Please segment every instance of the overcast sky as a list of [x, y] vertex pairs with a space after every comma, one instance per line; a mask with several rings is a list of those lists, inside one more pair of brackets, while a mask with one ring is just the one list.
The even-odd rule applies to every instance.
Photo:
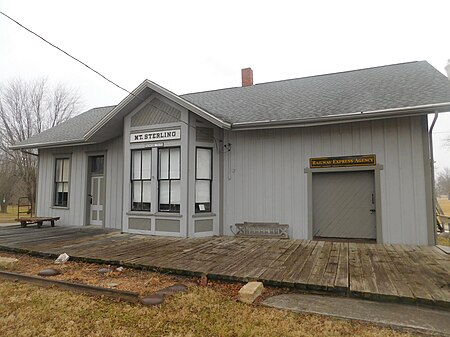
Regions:
[[[75, 1], [47, 0], [0, 0], [1, 10], [126, 88], [131, 91], [145, 79], [149, 79], [178, 94], [228, 87], [240, 86], [240, 68], [252, 67], [256, 83], [418, 60], [426, 60], [442, 73], [450, 55], [450, 1], [393, 1], [281, 1], [196, 1], [149, 1], [79, 0]], [[126, 94], [5, 18], [0, 15], [0, 82], [17, 77], [32, 79], [44, 76], [55, 82], [61, 81], [79, 90], [85, 109], [100, 106], [117, 104]], [[450, 149], [442, 149], [442, 140], [450, 135], [450, 113], [440, 115], [435, 131], [435, 154], [438, 168], [450, 167]]]

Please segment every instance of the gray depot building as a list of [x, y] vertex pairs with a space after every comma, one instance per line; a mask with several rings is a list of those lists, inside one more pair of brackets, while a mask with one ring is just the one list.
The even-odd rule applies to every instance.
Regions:
[[39, 169], [36, 212], [38, 216], [60, 217], [58, 224], [72, 226], [96, 225], [132, 233], [186, 237], [232, 235], [235, 224], [268, 222], [287, 225], [290, 238], [306, 239], [319, 238], [371, 239], [379, 243], [434, 244], [434, 228], [431, 132], [427, 116], [450, 110], [450, 81], [426, 61], [419, 61], [253, 85], [251, 68], [242, 69], [242, 87], [178, 95], [147, 79], [117, 105], [92, 109], [14, 146], [16, 150], [38, 149]]

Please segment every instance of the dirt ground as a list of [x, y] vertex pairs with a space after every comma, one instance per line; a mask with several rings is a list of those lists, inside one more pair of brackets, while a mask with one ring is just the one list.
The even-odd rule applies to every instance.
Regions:
[[[52, 279], [67, 281], [109, 288], [136, 292], [141, 296], [148, 295], [176, 283], [181, 283], [191, 287], [196, 286], [200, 283], [199, 278], [195, 278], [177, 275], [152, 272], [143, 270], [129, 269], [125, 268], [122, 272], [115, 271], [116, 266], [111, 266], [112, 272], [104, 274], [99, 272], [99, 268], [106, 268], [110, 266], [104, 265], [80, 262], [69, 261], [61, 265], [56, 265], [53, 260], [6, 252], [0, 252], [0, 256], [17, 258], [19, 261], [15, 268], [10, 271], [28, 275], [37, 276], [40, 270], [48, 268], [54, 268], [60, 270], [62, 274], [52, 277]], [[209, 287], [231, 298], [237, 297], [239, 289], [242, 287], [242, 283], [231, 283], [208, 280], [208, 287]], [[267, 297], [292, 291], [291, 289], [270, 287], [266, 287], [264, 294], [259, 300], [260, 301]], [[107, 285], [112, 283], [118, 284], [113, 287]]]

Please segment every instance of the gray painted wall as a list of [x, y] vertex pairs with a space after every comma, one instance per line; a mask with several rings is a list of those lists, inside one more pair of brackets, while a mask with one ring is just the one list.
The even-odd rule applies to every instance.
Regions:
[[[121, 229], [122, 221], [122, 204], [123, 158], [123, 142], [122, 137], [100, 144], [85, 146], [68, 147], [47, 149], [40, 149], [39, 154], [39, 167], [37, 201], [37, 205], [36, 209], [39, 216], [58, 216], [62, 218], [56, 224], [61, 225], [81, 226], [86, 224], [87, 190], [88, 156], [97, 153], [106, 152], [106, 165], [105, 169], [106, 187], [106, 202], [104, 206], [105, 216], [105, 226], [109, 228]], [[69, 204], [67, 208], [53, 207], [53, 186], [55, 166], [55, 157], [69, 155], [71, 158], [71, 165], [69, 195]]]
[[230, 225], [245, 221], [264, 221], [286, 223], [290, 225], [290, 236], [296, 238], [311, 238], [308, 228], [308, 210], [307, 177], [304, 169], [309, 167], [309, 157], [376, 154], [378, 164], [384, 165], [380, 173], [382, 237], [382, 242], [413, 244], [427, 244], [427, 226], [425, 165], [423, 149], [427, 142], [426, 135], [426, 116], [402, 118], [306, 128], [272, 129], [253, 131], [225, 131], [224, 143], [231, 142], [231, 153], [224, 153], [224, 234], [231, 235]]
[[[309, 212], [306, 169], [310, 157], [376, 154], [378, 164], [382, 165], [378, 189], [381, 196], [381, 242], [417, 244], [429, 244], [427, 236], [430, 219], [427, 209], [426, 189], [429, 188], [424, 150], [427, 146], [427, 128], [426, 117], [411, 117], [306, 128], [271, 129], [252, 131], [224, 131], [214, 127], [214, 143], [197, 140], [196, 130], [181, 123], [160, 124], [156, 127], [130, 127], [132, 113], [125, 119], [124, 132], [125, 136], [97, 145], [48, 149], [40, 149], [39, 182], [37, 200], [37, 215], [48, 216], [61, 216], [60, 225], [82, 225], [86, 224], [87, 192], [87, 156], [106, 150], [106, 190], [105, 223], [106, 227], [128, 230], [128, 218], [151, 219], [151, 231], [135, 230], [131, 231], [151, 234], [193, 236], [220, 234], [231, 235], [230, 225], [245, 221], [264, 221], [286, 223], [290, 225], [290, 236], [294, 238], [310, 238], [312, 233], [308, 226]], [[142, 145], [130, 145], [128, 136], [131, 131], [179, 127], [183, 138], [178, 141], [168, 141], [166, 145], [182, 145], [182, 206], [180, 214], [144, 214], [140, 212], [130, 212], [129, 159], [129, 149]], [[213, 147], [214, 156], [213, 191], [213, 208], [211, 213], [198, 215], [194, 213], [195, 157], [195, 147], [200, 145]], [[54, 165], [55, 155], [71, 155], [70, 206], [66, 209], [52, 207]], [[155, 222], [159, 219], [175, 220], [180, 222], [180, 232], [175, 233], [155, 231]], [[180, 108], [182, 120], [203, 127], [212, 127], [207, 121], [197, 124], [201, 119], [184, 109], [174, 105], [176, 109]], [[195, 230], [196, 220], [212, 220], [213, 230], [205, 232]], [[173, 104], [167, 100], [156, 95], [164, 104]], [[231, 143], [231, 152], [223, 146]], [[157, 199], [156, 191], [151, 199], [156, 203]], [[152, 171], [156, 177], [156, 160]], [[135, 110], [136, 112], [143, 108], [144, 104]]]

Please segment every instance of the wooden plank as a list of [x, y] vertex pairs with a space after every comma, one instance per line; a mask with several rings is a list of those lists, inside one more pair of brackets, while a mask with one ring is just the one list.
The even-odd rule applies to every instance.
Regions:
[[[323, 246], [318, 255], [317, 260], [313, 263], [310, 274], [308, 278], [307, 282], [310, 288], [320, 290], [326, 290], [327, 285], [324, 281], [324, 275], [326, 271], [329, 261], [333, 246], [333, 242], [324, 242]], [[337, 265], [334, 270], [335, 272], [337, 269]], [[334, 279], [331, 283], [332, 284], [334, 283]]]
[[297, 250], [301, 246], [307, 241], [301, 240], [291, 240], [282, 242], [285, 243], [291, 241], [291, 242], [282, 254], [274, 261], [270, 264], [264, 273], [260, 276], [262, 280], [271, 281], [281, 281], [282, 277], [286, 272], [286, 268], [285, 264], [287, 260], [291, 258], [291, 257]]
[[282, 271], [277, 275], [275, 275], [274, 280], [283, 284], [295, 286], [295, 285], [300, 286], [296, 275], [298, 274], [299, 270], [301, 270], [306, 262], [308, 257], [312, 252], [317, 244], [317, 241], [302, 241], [301, 243], [289, 257], [285, 261], [282, 266]]
[[420, 267], [416, 262], [410, 258], [406, 251], [407, 249], [409, 252], [409, 248], [403, 249], [404, 246], [398, 245], [392, 245], [392, 248], [396, 251], [398, 255], [405, 263], [401, 263], [397, 262], [396, 268], [402, 276], [402, 280], [408, 285], [415, 298], [419, 298], [424, 299], [432, 302], [433, 298], [426, 286], [427, 281], [422, 277]]
[[339, 243], [340, 248], [339, 251], [339, 255], [338, 264], [336, 272], [335, 282], [334, 287], [340, 289], [349, 289], [349, 252], [348, 243]]
[[363, 275], [363, 283], [365, 288], [364, 292], [368, 293], [372, 293], [374, 294], [378, 293], [378, 280], [379, 276], [376, 271], [377, 267], [377, 263], [373, 263], [372, 256], [372, 251], [370, 250], [371, 244], [362, 244], [358, 246], [361, 253], [360, 258]]
[[349, 243], [349, 258], [348, 262], [349, 274], [349, 288], [350, 292], [364, 292], [363, 273], [358, 248], [356, 243]]
[[35, 253], [58, 255], [62, 252], [66, 252], [75, 259], [83, 259], [105, 263], [122, 263], [130, 267], [140, 267], [155, 268], [169, 272], [180, 272], [191, 275], [207, 274], [214, 278], [226, 280], [236, 280], [259, 279], [271, 285], [293, 286], [306, 289], [346, 292], [350, 295], [368, 297], [373, 299], [406, 300], [418, 303], [435, 304], [450, 308], [450, 289], [448, 285], [450, 277], [450, 257], [435, 247], [388, 245], [297, 240], [237, 238], [233, 237], [195, 238], [186, 239], [182, 238], [153, 237], [149, 236], [106, 231], [94, 228], [65, 228], [61, 227], [36, 229], [24, 229], [17, 226], [0, 228], [0, 247]]
[[309, 285], [308, 280], [313, 269], [314, 265], [319, 258], [321, 250], [325, 243], [324, 241], [310, 241], [308, 245], [302, 252], [298, 260], [300, 263], [293, 264], [293, 273], [288, 275], [286, 278], [288, 281], [292, 281], [298, 287], [302, 288]]
[[396, 272], [390, 268], [388, 257], [387, 254], [382, 245], [378, 246], [374, 246], [373, 248], [376, 252], [376, 255], [381, 259], [377, 262], [373, 262], [373, 269], [375, 276], [376, 287], [379, 289], [375, 292], [379, 295], [390, 296], [397, 296], [398, 292], [394, 284], [395, 283], [392, 279], [392, 274]]
[[327, 288], [327, 290], [337, 290], [341, 291], [343, 289], [337, 289], [335, 286], [335, 281], [338, 267], [340, 250], [341, 247], [339, 242], [333, 242], [329, 257], [328, 264], [327, 262], [326, 268], [320, 281], [320, 284]]

